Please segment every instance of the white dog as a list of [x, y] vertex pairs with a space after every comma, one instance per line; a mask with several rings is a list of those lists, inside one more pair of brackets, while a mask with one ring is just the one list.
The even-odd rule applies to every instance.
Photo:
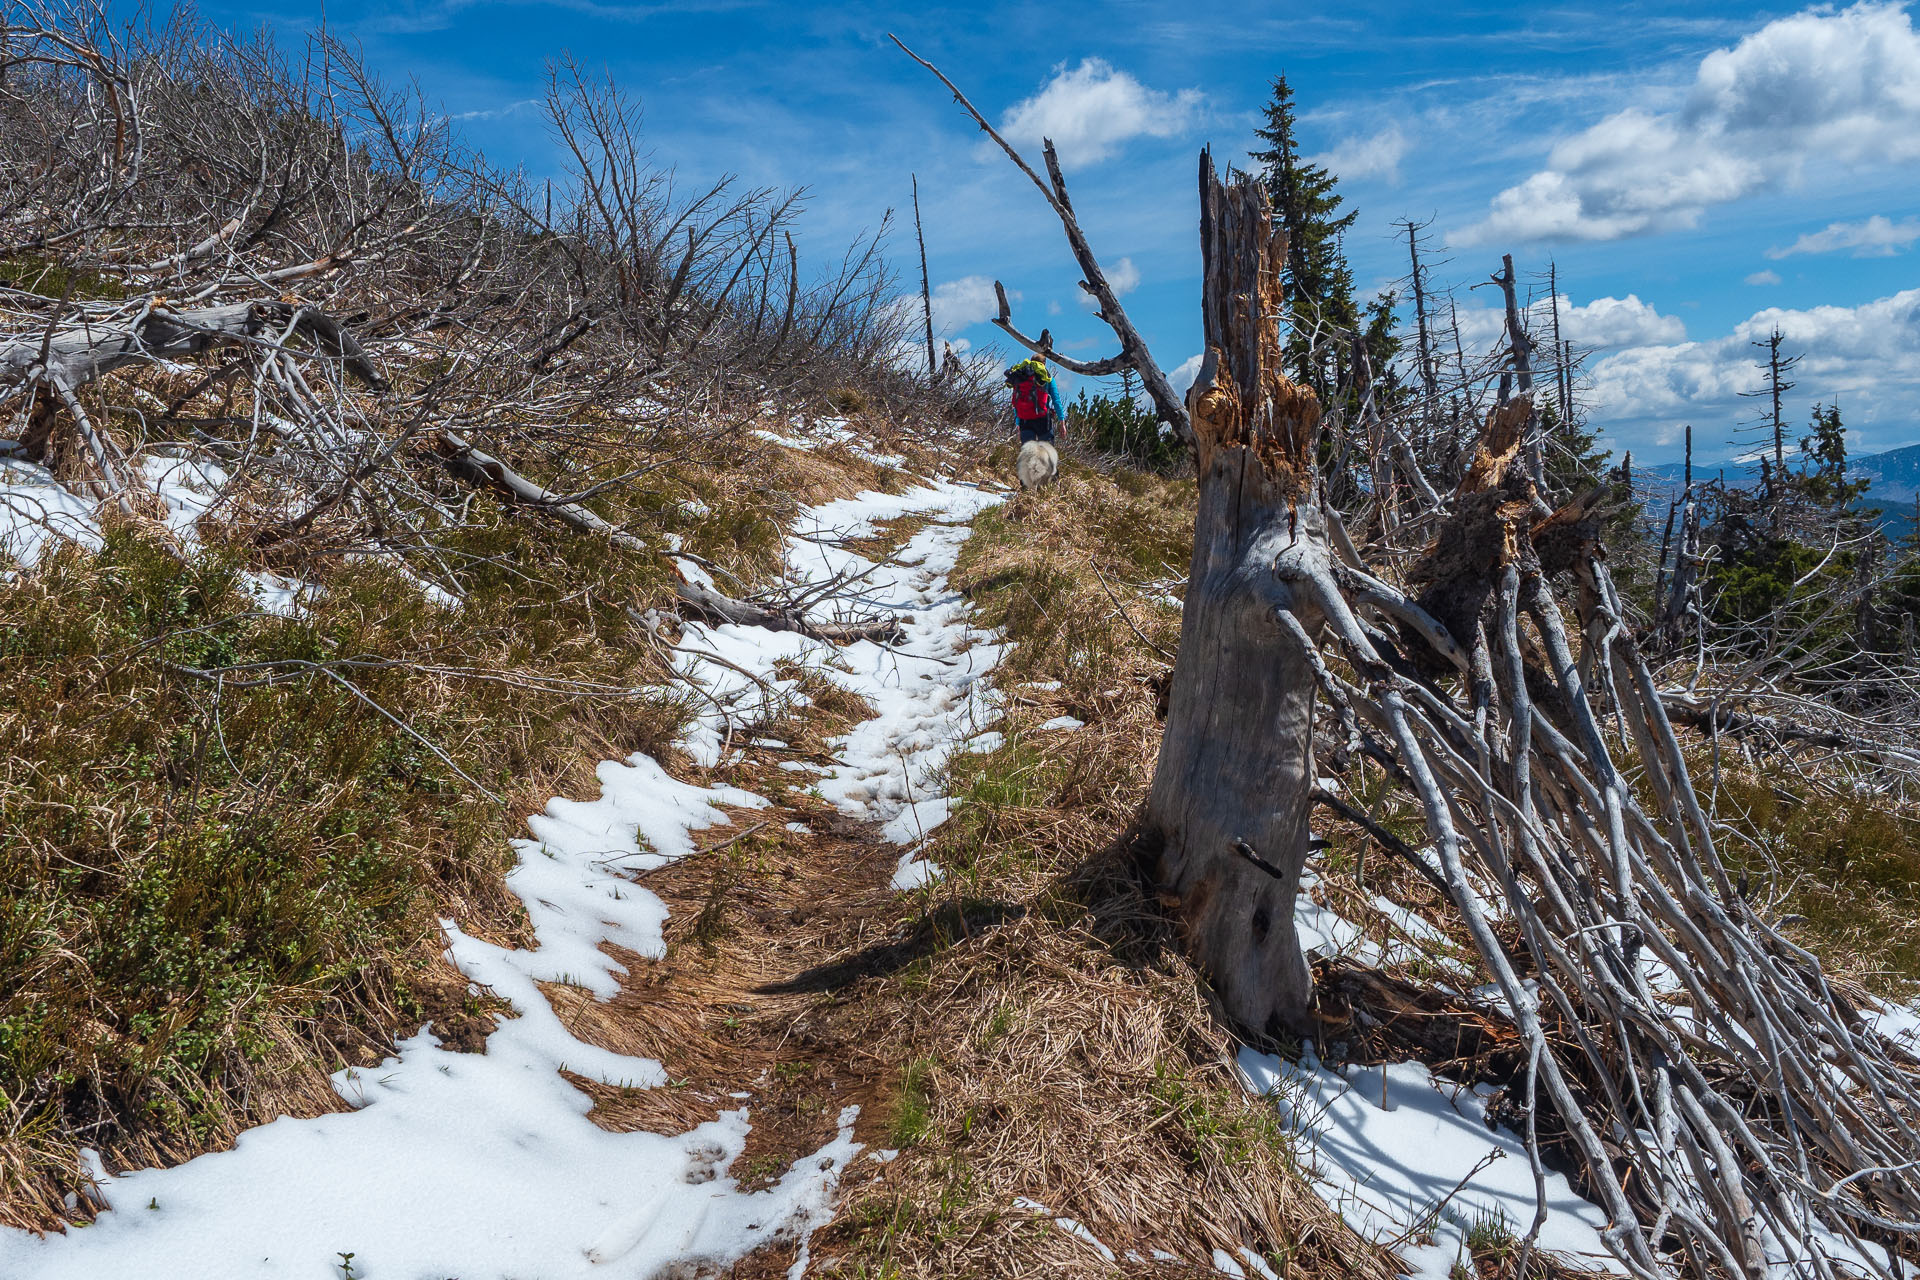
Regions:
[[1031, 440], [1021, 445], [1016, 465], [1016, 472], [1020, 486], [1024, 490], [1031, 490], [1056, 480], [1058, 472], [1058, 456], [1054, 444], [1039, 440]]

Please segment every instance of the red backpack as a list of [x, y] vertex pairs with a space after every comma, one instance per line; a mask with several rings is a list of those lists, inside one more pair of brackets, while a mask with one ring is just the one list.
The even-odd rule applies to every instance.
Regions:
[[1029, 372], [1019, 377], [1014, 384], [1013, 405], [1016, 418], [1027, 421], [1051, 418], [1046, 387], [1039, 377]]

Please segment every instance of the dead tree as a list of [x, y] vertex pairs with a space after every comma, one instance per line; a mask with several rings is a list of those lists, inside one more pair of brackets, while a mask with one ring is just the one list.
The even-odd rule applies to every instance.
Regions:
[[1162, 420], [1171, 424], [1183, 440], [1192, 440], [1187, 410], [1125, 312], [1076, 219], [1052, 141], [1043, 139], [1043, 154], [1049, 180], [1044, 181], [944, 74], [889, 33], [889, 37], [904, 53], [938, 78], [976, 123], [1038, 189], [1060, 221], [1083, 277], [1081, 287], [1097, 302], [1097, 316], [1111, 328], [1122, 346], [1118, 355], [1095, 361], [1079, 361], [1054, 351], [1050, 333], [1044, 329], [1038, 339], [1028, 337], [1013, 325], [1006, 292], [1000, 281], [994, 282], [1000, 310], [994, 323], [1025, 348], [1043, 356], [1069, 370], [1087, 376], [1110, 376], [1128, 368], [1137, 373]]
[[[1674, 714], [1731, 732], [1782, 731], [1754, 717], [1729, 719], [1657, 682], [1605, 564], [1597, 488], [1553, 509], [1540, 491], [1532, 398], [1523, 393], [1494, 406], [1424, 549], [1364, 560], [1314, 482], [1318, 405], [1279, 372], [1282, 240], [1275, 237], [1263, 193], [1245, 177], [1224, 185], [1202, 155], [1200, 196], [1206, 356], [1188, 399], [1200, 480], [1194, 551], [1165, 733], [1136, 848], [1235, 1021], [1261, 1031], [1309, 1027], [1311, 986], [1292, 920], [1314, 802], [1350, 819], [1357, 811], [1317, 785], [1316, 708], [1335, 732], [1332, 769], [1380, 768], [1388, 785], [1418, 804], [1430, 844], [1422, 850], [1363, 822], [1361, 828], [1446, 890], [1497, 996], [1484, 1009], [1512, 1026], [1527, 1065], [1514, 1084], [1540, 1200], [1527, 1248], [1545, 1220], [1544, 1132], [1610, 1219], [1602, 1239], [1633, 1275], [1759, 1276], [1780, 1265], [1826, 1280], [1846, 1270], [1896, 1280], [1920, 1228], [1920, 1062], [1872, 1030], [1846, 996], [1748, 900], [1718, 852], [1723, 833], [1694, 787]], [[1502, 274], [1516, 371], [1529, 375], [1509, 259]]]
[[1410, 285], [1415, 306], [1416, 330], [1416, 355], [1425, 402], [1424, 413], [1430, 416], [1438, 402], [1436, 359], [1429, 330], [1426, 282], [1426, 269], [1420, 261], [1420, 233], [1432, 224], [1408, 219], [1398, 224], [1407, 234], [1410, 258]]
[[1320, 412], [1316, 397], [1284, 376], [1279, 336], [1286, 237], [1273, 229], [1262, 186], [1246, 179], [1224, 186], [1203, 151], [1200, 175], [1205, 355], [1188, 398], [1199, 474], [1199, 507], [1179, 653], [1169, 699], [1167, 723], [1142, 830], [1156, 882], [1173, 897], [1190, 945], [1235, 1020], [1268, 1031], [1308, 1030], [1311, 978], [1295, 932], [1293, 905], [1308, 849], [1318, 635], [1332, 583], [1326, 524], [1316, 497], [1315, 448]]
[[[1516, 294], [1516, 278], [1511, 254], [1503, 256], [1502, 272], [1491, 279], [1502, 291], [1509, 352], [1518, 393], [1530, 398], [1533, 385], [1531, 356], [1535, 345], [1526, 328]], [[1528, 467], [1538, 488], [1545, 489], [1543, 449], [1535, 419], [1528, 423], [1524, 448]]]
[[935, 339], [931, 304], [930, 285], [924, 235], [917, 192], [917, 174], [912, 178], [912, 198], [921, 272], [922, 297], [928, 376], [930, 380], [938, 378], [937, 356], [934, 345]]
[[1763, 489], [1768, 506], [1769, 527], [1775, 536], [1780, 536], [1785, 524], [1788, 492], [1785, 445], [1784, 396], [1798, 384], [1786, 376], [1802, 361], [1800, 354], [1782, 356], [1784, 336], [1776, 326], [1766, 338], [1749, 344], [1766, 351], [1766, 359], [1759, 365], [1767, 377], [1763, 386], [1756, 390], [1738, 393], [1744, 397], [1763, 399], [1769, 402], [1769, 411], [1749, 426], [1758, 428], [1764, 446], [1770, 444], [1771, 466], [1762, 458]]

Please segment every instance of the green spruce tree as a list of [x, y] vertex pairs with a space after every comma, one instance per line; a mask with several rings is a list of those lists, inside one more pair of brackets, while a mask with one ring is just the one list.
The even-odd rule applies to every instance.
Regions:
[[1357, 210], [1340, 211], [1345, 200], [1335, 191], [1338, 176], [1299, 157], [1293, 93], [1284, 74], [1273, 80], [1271, 97], [1264, 111], [1265, 123], [1255, 132], [1266, 148], [1250, 155], [1258, 163], [1275, 216], [1289, 234], [1288, 256], [1284, 271], [1288, 303], [1295, 317], [1285, 351], [1291, 375], [1315, 390], [1325, 404], [1342, 382], [1348, 361], [1346, 334], [1362, 328], [1353, 293], [1352, 274], [1345, 257], [1342, 238], [1357, 216]]
[[1840, 519], [1852, 518], [1851, 507], [1871, 487], [1868, 480], [1849, 481], [1846, 477], [1847, 450], [1844, 426], [1837, 405], [1816, 405], [1812, 414], [1811, 434], [1802, 438], [1800, 448], [1811, 467], [1797, 476], [1797, 486], [1806, 499], [1827, 514]]

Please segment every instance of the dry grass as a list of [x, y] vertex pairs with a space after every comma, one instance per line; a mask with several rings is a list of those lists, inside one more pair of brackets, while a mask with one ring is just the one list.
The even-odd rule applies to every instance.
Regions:
[[[206, 525], [207, 548], [184, 563], [138, 522], [116, 529], [104, 555], [70, 549], [0, 589], [0, 673], [16, 693], [0, 716], [0, 1225], [44, 1227], [87, 1214], [77, 1149], [98, 1148], [110, 1169], [167, 1165], [227, 1145], [253, 1123], [340, 1108], [329, 1073], [375, 1061], [425, 1020], [457, 1046], [479, 1047], [495, 1007], [444, 962], [439, 917], [499, 942], [523, 941], [520, 909], [502, 885], [519, 819], [556, 794], [593, 794], [595, 762], [642, 750], [668, 760], [681, 712], [672, 699], [572, 696], [517, 679], [583, 681], [614, 691], [649, 688], [667, 677], [655, 653], [635, 640], [625, 608], [666, 602], [672, 573], [665, 560], [624, 555], [481, 494], [442, 547], [467, 603], [457, 614], [436, 609], [389, 570], [330, 552], [325, 534], [276, 550], [272, 563], [325, 585], [308, 616], [290, 622], [260, 615], [234, 585], [239, 566], [262, 563], [247, 534], [269, 496], [246, 492]], [[747, 583], [775, 569], [795, 505], [849, 495], [887, 476], [765, 444], [743, 454], [736, 439], [696, 439], [605, 511], [657, 546], [669, 535]], [[415, 729], [500, 798], [484, 800], [428, 751], [323, 675], [262, 688], [210, 684], [183, 668], [342, 657], [387, 659], [397, 666], [350, 670], [351, 683]], [[822, 681], [813, 691], [844, 719], [864, 713]], [[476, 680], [448, 673], [461, 668], [505, 678]]]
[[[1158, 736], [1156, 684], [1166, 665], [1153, 646], [1172, 647], [1178, 616], [1133, 588], [1183, 554], [1192, 487], [1128, 475], [1122, 483], [1071, 465], [1060, 484], [981, 518], [955, 577], [987, 622], [1005, 626], [1016, 643], [999, 681], [1014, 694], [998, 750], [957, 760], [951, 785], [963, 801], [932, 849], [949, 876], [923, 895], [919, 955], [857, 984], [822, 1017], [843, 1042], [872, 1046], [894, 1066], [883, 1139], [902, 1153], [849, 1191], [841, 1219], [815, 1239], [813, 1255], [846, 1274], [868, 1276], [1043, 1276], [1212, 1273], [1212, 1250], [1252, 1248], [1290, 1276], [1390, 1276], [1396, 1271], [1385, 1253], [1358, 1240], [1304, 1183], [1275, 1109], [1246, 1094], [1230, 1064], [1236, 1046], [1118, 846], [1149, 776]], [[1114, 1262], [1051, 1218], [1074, 1218], [1120, 1255]], [[1040, 731], [1039, 724], [1066, 712], [1089, 722], [1080, 731]], [[1155, 1249], [1180, 1261], [1151, 1261]]]

